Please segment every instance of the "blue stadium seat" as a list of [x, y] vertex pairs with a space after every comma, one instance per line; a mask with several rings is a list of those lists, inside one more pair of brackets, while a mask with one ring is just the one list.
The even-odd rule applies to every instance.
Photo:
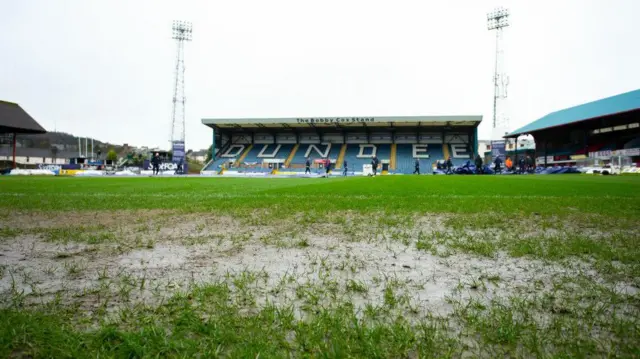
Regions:
[[[415, 160], [413, 157], [413, 144], [397, 144], [396, 163], [396, 173], [413, 174], [415, 167]], [[432, 169], [433, 165], [437, 160], [444, 159], [444, 155], [442, 149], [442, 145], [438, 144], [427, 144], [427, 153], [430, 157], [420, 159], [420, 167], [421, 173], [432, 173]]]
[[[414, 165], [413, 152], [412, 145], [408, 144], [398, 144], [396, 151], [396, 173], [411, 174], [414, 170]], [[430, 162], [431, 158], [427, 161], [421, 160], [421, 171], [425, 171], [430, 170], [430, 165], [427, 166], [427, 162]]]
[[[345, 160], [347, 160], [350, 171], [361, 172], [363, 169], [363, 165], [371, 164], [371, 157], [362, 158], [358, 158], [360, 151], [360, 144], [349, 144], [346, 151], [345, 156]], [[375, 144], [376, 148], [376, 155], [380, 161], [385, 160], [390, 160], [391, 150], [391, 144]]]
[[473, 163], [472, 153], [468, 151], [468, 147], [465, 152], [464, 150], [465, 156], [463, 157], [456, 157], [454, 156], [455, 152], [454, 153], [454, 148], [462, 146], [466, 146], [467, 145], [459, 144], [447, 144], [452, 160], [454, 167], [463, 166], [467, 161], [472, 160]]
[[[310, 146], [316, 146], [322, 153], [326, 148], [327, 144], [300, 144], [299, 147], [290, 164], [291, 167], [298, 167], [296, 168], [291, 168], [290, 171], [297, 172], [303, 172], [306, 161], [306, 157], [305, 156]], [[328, 157], [333, 160], [337, 160], [341, 149], [342, 144], [336, 143], [332, 143], [329, 152]], [[312, 162], [317, 159], [321, 159], [323, 158], [316, 150], [310, 150], [309, 157]]]
[[256, 162], [261, 163], [266, 157], [257, 157], [264, 148], [264, 154], [271, 154], [279, 146], [281, 146], [277, 153], [275, 157], [268, 157], [271, 159], [286, 159], [290, 153], [294, 145], [288, 144], [280, 144], [282, 145], [272, 144], [256, 144], [246, 156], [243, 162], [251, 163]]

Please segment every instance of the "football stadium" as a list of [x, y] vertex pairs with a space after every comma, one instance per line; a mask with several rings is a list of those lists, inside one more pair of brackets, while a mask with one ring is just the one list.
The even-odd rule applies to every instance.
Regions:
[[[505, 141], [513, 141], [513, 151], [502, 153], [504, 145], [483, 158], [482, 170], [476, 168], [479, 116], [361, 117], [238, 119], [202, 119], [212, 133], [212, 158], [199, 175], [151, 174], [148, 168], [152, 152], [140, 169], [124, 161], [45, 164], [39, 169], [10, 169], [0, 180], [0, 356], [13, 358], [104, 357], [259, 357], [458, 358], [539, 357], [544, 358], [637, 357], [640, 343], [640, 176], [634, 175], [638, 162], [640, 90], [552, 113], [506, 135]], [[536, 144], [533, 167], [495, 169], [495, 157], [508, 156], [520, 163], [517, 141], [523, 135], [532, 135]], [[2, 132], [25, 133], [44, 130], [16, 104], [0, 118]], [[449, 158], [454, 169], [442, 169]], [[373, 177], [374, 158], [379, 162]]]

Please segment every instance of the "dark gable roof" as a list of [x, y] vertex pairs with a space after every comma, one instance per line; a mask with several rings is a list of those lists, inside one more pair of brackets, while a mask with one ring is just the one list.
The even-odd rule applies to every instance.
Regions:
[[41, 126], [27, 113], [17, 104], [0, 100], [0, 133], [14, 133], [31, 134], [46, 133], [47, 131]]

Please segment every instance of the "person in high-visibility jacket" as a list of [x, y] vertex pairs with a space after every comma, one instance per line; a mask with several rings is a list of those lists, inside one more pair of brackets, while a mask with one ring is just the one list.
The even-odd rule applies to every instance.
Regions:
[[513, 163], [510, 157], [507, 157], [506, 161], [505, 162], [505, 166], [506, 166], [508, 170], [511, 170], [513, 165]]

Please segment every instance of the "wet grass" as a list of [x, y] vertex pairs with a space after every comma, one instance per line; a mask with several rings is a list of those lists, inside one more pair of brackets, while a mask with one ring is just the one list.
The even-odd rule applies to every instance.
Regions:
[[[23, 236], [36, 236], [51, 246], [82, 243], [82, 252], [58, 249], [42, 271], [49, 279], [63, 282], [61, 290], [53, 294], [41, 294], [44, 279], [30, 268], [0, 265], [0, 357], [129, 357], [218, 357], [239, 358], [322, 357], [393, 358], [526, 357], [555, 358], [640, 357], [640, 250], [639, 242], [640, 178], [571, 176], [476, 177], [397, 176], [373, 178], [307, 179], [152, 178], [146, 179], [0, 178], [5, 200], [0, 203], [0, 246]], [[431, 296], [429, 275], [397, 277], [398, 271], [413, 271], [400, 260], [370, 277], [361, 275], [367, 259], [326, 247], [326, 251], [306, 258], [305, 272], [270, 273], [264, 270], [229, 272], [208, 283], [197, 280], [197, 272], [179, 280], [126, 271], [108, 260], [93, 265], [94, 252], [105, 246], [119, 254], [135, 249], [150, 251], [163, 242], [193, 246], [213, 243], [234, 254], [253, 244], [301, 255], [319, 248], [319, 233], [342, 243], [386, 246], [389, 256], [401, 258], [410, 249], [454, 266], [456, 254], [500, 265], [502, 260], [540, 261], [542, 266], [559, 266], [554, 275], [515, 285], [510, 273], [495, 273], [489, 268], [458, 279], [458, 286], [446, 295], [450, 310], [442, 314], [425, 310], [425, 302], [417, 302], [414, 293]], [[27, 226], [15, 228], [7, 219], [15, 212], [63, 214], [97, 211], [104, 215], [129, 209], [131, 226], [107, 226], [90, 221], [50, 227]], [[161, 219], [136, 218], [136, 210], [165, 210], [179, 213], [228, 215], [242, 225], [233, 232], [217, 233], [207, 221], [194, 221], [190, 236], [179, 236], [179, 229], [159, 237]], [[93, 284], [79, 289], [70, 287], [89, 277]], [[494, 296], [499, 288], [507, 296]], [[148, 259], [141, 255], [140, 266]]]
[[26, 311], [0, 310], [0, 338], [7, 339], [0, 348], [0, 355], [6, 357], [26, 354], [38, 357], [72, 357], [76, 358], [113, 357], [139, 358], [144, 357], [228, 357], [235, 358], [252, 357], [360, 357], [365, 358], [388, 357], [405, 357], [409, 355], [435, 355], [439, 357], [450, 357], [459, 350], [455, 341], [439, 333], [435, 324], [426, 322], [416, 328], [402, 321], [389, 325], [381, 323], [363, 323], [357, 317], [353, 307], [348, 303], [338, 304], [330, 309], [322, 309], [304, 321], [296, 320], [290, 309], [267, 306], [252, 315], [241, 315], [237, 306], [231, 301], [229, 288], [221, 283], [197, 288], [189, 293], [174, 296], [167, 304], [153, 308], [138, 308], [121, 315], [117, 323], [105, 323], [97, 330], [81, 331], [69, 324], [73, 321], [74, 314], [70, 312]]
[[352, 210], [366, 213], [372, 211], [408, 213], [423, 212], [472, 213], [484, 212], [489, 205], [493, 212], [504, 214], [564, 214], [571, 210], [580, 213], [604, 213], [627, 215], [638, 212], [638, 199], [640, 195], [640, 177], [596, 177], [579, 176], [488, 176], [482, 177], [414, 176], [392, 176], [371, 178], [299, 179], [179, 178], [0, 178], [4, 196], [0, 208], [27, 210], [104, 210], [127, 209], [163, 209], [244, 214], [263, 209], [275, 211], [279, 214]]

